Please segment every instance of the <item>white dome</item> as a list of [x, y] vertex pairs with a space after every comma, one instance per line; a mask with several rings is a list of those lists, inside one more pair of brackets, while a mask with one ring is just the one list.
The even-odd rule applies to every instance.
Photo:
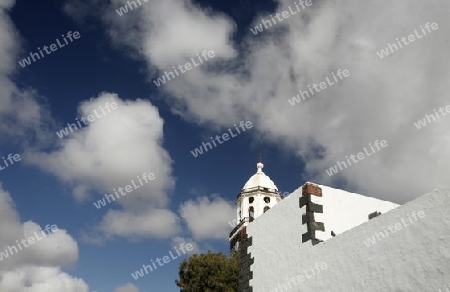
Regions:
[[265, 166], [261, 163], [257, 163], [257, 173], [252, 176], [247, 182], [244, 186], [242, 190], [244, 191], [260, 187], [261, 188], [266, 188], [270, 190], [278, 190], [277, 186], [274, 183], [262, 170], [262, 168]]

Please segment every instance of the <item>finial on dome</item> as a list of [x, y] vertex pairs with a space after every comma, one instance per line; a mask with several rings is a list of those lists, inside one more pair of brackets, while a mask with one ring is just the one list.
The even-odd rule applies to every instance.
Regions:
[[259, 159], [259, 163], [257, 163], [257, 173], [261, 173], [262, 172], [262, 168], [265, 166], [262, 164], [262, 159], [263, 155], [261, 153], [259, 154], [258, 155]]
[[262, 168], [264, 167], [264, 164], [260, 162], [258, 163], [257, 164], [257, 172], [260, 173], [262, 172]]

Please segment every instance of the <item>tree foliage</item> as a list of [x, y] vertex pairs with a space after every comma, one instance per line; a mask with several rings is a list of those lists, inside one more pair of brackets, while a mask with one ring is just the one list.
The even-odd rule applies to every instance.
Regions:
[[206, 254], [194, 255], [180, 263], [179, 270], [179, 278], [181, 279], [175, 281], [176, 285], [181, 288], [182, 292], [238, 292], [239, 260], [237, 256], [229, 258], [221, 252], [219, 253], [211, 253], [210, 251]]

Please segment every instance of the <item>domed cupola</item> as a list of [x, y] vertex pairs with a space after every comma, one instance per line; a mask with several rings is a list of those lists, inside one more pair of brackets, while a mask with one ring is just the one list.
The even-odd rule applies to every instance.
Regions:
[[238, 222], [245, 221], [251, 222], [282, 200], [277, 187], [273, 181], [262, 170], [264, 166], [260, 161], [257, 165], [257, 171], [247, 182], [239, 194], [237, 200], [237, 218]]
[[257, 166], [257, 173], [252, 176], [247, 182], [244, 186], [241, 192], [248, 192], [253, 190], [257, 188], [260, 188], [265, 190], [274, 192], [275, 191], [277, 192], [278, 190], [276, 186], [269, 176], [266, 175], [262, 170], [264, 166], [262, 163], [258, 163]]

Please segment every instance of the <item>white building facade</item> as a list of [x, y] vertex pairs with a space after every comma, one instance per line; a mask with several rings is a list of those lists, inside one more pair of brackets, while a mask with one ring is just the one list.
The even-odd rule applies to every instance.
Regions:
[[[324, 231], [314, 231], [311, 221], [303, 224], [306, 213], [306, 204], [300, 208], [300, 200], [303, 196], [301, 188], [296, 191], [254, 222], [250, 223], [246, 228], [245, 247], [246, 254], [241, 255], [243, 265], [240, 292], [293, 292], [304, 291], [333, 292], [388, 292], [392, 291], [411, 292], [425, 291], [430, 292], [447, 292], [450, 282], [450, 189], [436, 191], [422, 196], [404, 205], [396, 207], [385, 201], [373, 201], [373, 207], [366, 209], [365, 219], [357, 213], [365, 210], [357, 210], [362, 204], [351, 204], [353, 194], [331, 188], [320, 186], [322, 190], [323, 211], [321, 219], [315, 216], [316, 221], [324, 219]], [[342, 204], [349, 203], [349, 207], [342, 212], [334, 211], [336, 216], [355, 216], [356, 226], [350, 227], [351, 220], [337, 217], [333, 220], [327, 220], [325, 215], [335, 207], [326, 202], [328, 196], [342, 198]], [[376, 209], [381, 215], [368, 219]], [[337, 233], [334, 237], [330, 235], [331, 231]], [[350, 202], [343, 197], [351, 198]], [[381, 210], [384, 206], [386, 213]]]
[[342, 291], [431, 291], [444, 292], [450, 285], [450, 211], [450, 189], [443, 190], [425, 195], [403, 206], [394, 203], [311, 183], [306, 183], [283, 200], [280, 196], [278, 189], [271, 179], [262, 171], [263, 165], [259, 163], [257, 167], [257, 173], [250, 178], [237, 197], [237, 219], [239, 223], [230, 234], [230, 244], [231, 254], [237, 254], [240, 258], [239, 292]]

